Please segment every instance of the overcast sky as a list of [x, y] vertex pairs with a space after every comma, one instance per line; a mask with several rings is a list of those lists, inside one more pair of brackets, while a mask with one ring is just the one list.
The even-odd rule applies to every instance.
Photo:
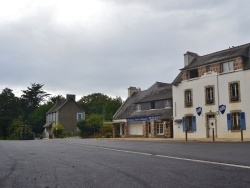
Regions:
[[9, 88], [13, 90], [18, 97], [31, 83], [43, 83], [43, 90], [54, 95], [76, 94], [77, 99], [92, 93], [99, 92], [113, 97], [120, 96], [125, 100], [127, 96], [127, 88], [131, 86], [139, 87], [144, 91], [157, 81], [171, 83], [184, 65], [183, 54], [188, 51], [197, 52], [200, 56], [233, 46], [250, 43], [250, 17], [249, 10], [250, 0], [122, 0], [0, 0], [0, 89]]

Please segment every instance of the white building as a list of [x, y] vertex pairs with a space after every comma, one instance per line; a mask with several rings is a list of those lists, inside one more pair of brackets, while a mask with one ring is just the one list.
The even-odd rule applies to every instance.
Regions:
[[246, 44], [240, 46], [234, 47], [206, 55], [200, 56], [191, 52], [184, 53], [184, 67], [173, 83], [173, 113], [174, 123], [173, 127], [174, 133], [173, 132], [174, 138], [185, 138], [185, 130], [188, 130], [188, 138], [207, 138], [212, 137], [212, 133], [213, 129], [216, 138], [241, 138], [241, 131], [242, 129], [244, 138], [250, 138], [250, 102], [249, 98], [250, 90], [250, 44]]

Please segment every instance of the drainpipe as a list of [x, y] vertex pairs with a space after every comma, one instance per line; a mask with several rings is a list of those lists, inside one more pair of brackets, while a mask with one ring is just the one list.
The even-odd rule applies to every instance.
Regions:
[[[219, 87], [218, 74], [217, 72], [217, 96], [218, 100], [217, 98], [218, 106], [218, 113], [216, 114], [220, 115], [219, 107], [220, 103], [219, 97], [220, 99]], [[217, 128], [218, 124], [217, 117], [216, 119], [216, 136], [218, 139], [218, 135], [217, 131], [218, 127]]]
[[217, 99], [218, 103], [218, 116], [219, 114], [219, 106], [220, 102], [219, 97], [220, 96], [219, 91], [219, 87], [218, 76], [218, 72], [217, 75], [217, 95], [218, 101]]

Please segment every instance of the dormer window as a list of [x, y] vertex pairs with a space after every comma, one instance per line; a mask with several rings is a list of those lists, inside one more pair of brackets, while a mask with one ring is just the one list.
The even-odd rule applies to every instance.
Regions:
[[155, 109], [155, 102], [153, 101], [149, 104], [151, 105], [151, 109]]
[[172, 100], [168, 99], [164, 101], [165, 105], [165, 108], [170, 108], [172, 104], [171, 105], [171, 101]]
[[198, 77], [198, 69], [191, 69], [193, 70], [189, 70], [189, 79], [195, 78]]
[[136, 104], [136, 111], [141, 111], [141, 104]]
[[233, 61], [228, 61], [230, 62], [226, 62], [222, 63], [222, 72], [229, 72], [234, 70], [234, 66]]

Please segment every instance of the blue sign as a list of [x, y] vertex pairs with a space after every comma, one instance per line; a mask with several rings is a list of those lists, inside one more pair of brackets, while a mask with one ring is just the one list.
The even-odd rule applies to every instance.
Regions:
[[220, 114], [224, 114], [226, 109], [226, 105], [223, 105], [223, 104], [219, 106], [219, 111], [222, 113]]
[[196, 110], [197, 114], [200, 116], [202, 112], [202, 107], [197, 107]]
[[132, 118], [128, 118], [126, 119], [128, 123], [129, 122], [134, 122], [147, 121], [156, 120], [160, 117], [156, 116], [158, 117], [144, 117]]

